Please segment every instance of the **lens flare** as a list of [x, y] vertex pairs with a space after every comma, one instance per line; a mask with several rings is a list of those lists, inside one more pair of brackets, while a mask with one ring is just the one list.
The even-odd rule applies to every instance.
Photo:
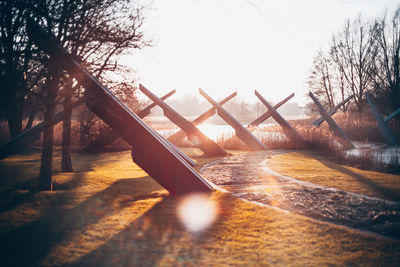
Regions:
[[215, 202], [209, 199], [209, 195], [205, 194], [193, 194], [186, 197], [182, 200], [178, 206], [178, 216], [188, 231], [195, 232], [199, 232], [206, 229], [208, 227], [213, 223], [217, 215], [217, 208]]

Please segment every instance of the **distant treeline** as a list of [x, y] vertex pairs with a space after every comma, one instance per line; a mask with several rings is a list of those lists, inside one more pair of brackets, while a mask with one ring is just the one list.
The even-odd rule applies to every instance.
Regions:
[[[400, 5], [394, 12], [377, 18], [364, 18], [361, 14], [353, 20], [348, 19], [340, 31], [334, 34], [328, 48], [318, 51], [314, 59], [310, 75], [307, 81], [308, 87], [321, 101], [326, 108], [330, 109], [350, 95], [354, 94], [354, 99], [340, 108], [344, 111], [355, 111], [361, 113], [366, 110], [365, 92], [370, 92], [377, 101], [382, 112], [388, 114], [400, 107]], [[307, 112], [312, 113], [316, 112], [316, 106], [310, 101], [307, 105]]]

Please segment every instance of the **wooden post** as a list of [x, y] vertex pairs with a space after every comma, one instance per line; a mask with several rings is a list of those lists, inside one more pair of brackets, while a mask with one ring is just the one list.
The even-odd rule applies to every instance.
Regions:
[[268, 148], [263, 144], [250, 132], [238, 121], [230, 114], [220, 105], [209, 96], [201, 89], [199, 89], [200, 94], [216, 108], [219, 116], [235, 129], [235, 132], [238, 137], [248, 146], [253, 150], [265, 150]]
[[346, 141], [350, 148], [355, 148], [351, 141], [344, 132], [336, 123], [333, 119], [323, 107], [320, 103], [312, 93], [313, 92], [309, 92], [309, 95], [313, 101], [317, 106], [319, 111], [322, 116], [326, 121], [328, 124], [330, 128], [336, 135], [340, 137], [344, 140]]
[[211, 192], [213, 187], [204, 179], [172, 149], [168, 146], [166, 142], [157, 135], [134, 113], [117, 98], [103, 85], [82, 66], [65, 51], [57, 42], [54, 37], [46, 32], [33, 21], [29, 21], [27, 27], [28, 33], [38, 46], [53, 57], [85, 88], [86, 100], [86, 104], [92, 111], [109, 125], [134, 148], [132, 155], [133, 161], [173, 195], [182, 195], [197, 192]]
[[386, 124], [384, 120], [379, 113], [379, 112], [375, 104], [372, 99], [368, 93], [365, 94], [367, 101], [368, 102], [371, 108], [373, 114], [378, 124], [378, 127], [386, 142], [389, 146], [392, 146], [399, 145], [399, 142], [398, 142], [388, 126]]
[[[328, 111], [329, 116], [333, 116], [341, 106], [348, 102], [350, 99], [354, 97], [354, 94], [348, 97], [344, 100]], [[325, 121], [325, 120], [322, 116], [316, 120], [311, 124], [314, 126], [318, 127], [322, 124], [321, 123]]]
[[[192, 121], [192, 124], [196, 126], [200, 124], [212, 116], [216, 113], [216, 109], [213, 107], [208, 110]], [[184, 131], [180, 130], [174, 134], [167, 139], [172, 142], [176, 142], [184, 138], [186, 136], [185, 135]], [[233, 93], [218, 103], [221, 105], [221, 106], [230, 100], [238, 94], [235, 92]]]
[[[86, 152], [99, 152], [103, 151], [104, 147], [112, 142], [118, 138], [119, 138], [119, 136], [114, 130], [110, 130], [112, 131], [107, 132], [102, 135], [101, 135], [92, 142], [85, 147], [84, 150]], [[153, 102], [153, 103], [143, 109], [136, 114], [142, 119], [150, 114], [151, 109], [157, 105], [157, 104]], [[176, 92], [177, 91], [173, 90], [160, 98], [163, 100], [165, 100]]]
[[[257, 126], [266, 120], [270, 117], [271, 117], [271, 113], [269, 110], [260, 116], [255, 120], [248, 125], [247, 128], [250, 129]], [[278, 103], [274, 106], [272, 107], [276, 110], [284, 104], [296, 94], [293, 93]]]
[[179, 114], [163, 101], [156, 96], [141, 84], [140, 83], [139, 87], [142, 92], [163, 109], [164, 115], [179, 127], [187, 134], [188, 138], [193, 144], [199, 148], [205, 153], [210, 156], [225, 156], [229, 154], [220, 147], [212, 140], [205, 135], [197, 128], [194, 125]]
[[[22, 151], [30, 145], [36, 141], [40, 139], [42, 133], [47, 126], [49, 126], [44, 121], [26, 130], [4, 144], [0, 148], [0, 160], [8, 157]], [[64, 116], [64, 111], [62, 110], [54, 114], [54, 125], [62, 121]], [[76, 101], [72, 106], [75, 107], [83, 103], [84, 103], [84, 98], [79, 99], [81, 100]]]
[[288, 138], [294, 142], [300, 143], [304, 145], [305, 143], [304, 139], [300, 136], [294, 128], [275, 110], [273, 106], [266, 101], [264, 97], [259, 94], [255, 89], [255, 94], [263, 104], [267, 106], [269, 112], [276, 122], [281, 126], [284, 133]]
[[386, 123], [388, 122], [395, 117], [400, 114], [400, 108], [399, 108], [393, 112], [386, 117], [385, 116], [384, 122]]

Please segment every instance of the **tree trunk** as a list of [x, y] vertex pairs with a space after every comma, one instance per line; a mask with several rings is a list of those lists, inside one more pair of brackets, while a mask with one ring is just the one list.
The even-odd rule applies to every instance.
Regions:
[[40, 171], [39, 180], [39, 188], [42, 190], [52, 190], [52, 171], [53, 149], [54, 120], [55, 109], [56, 107], [56, 99], [58, 91], [58, 76], [54, 75], [48, 82], [47, 86], [47, 94], [45, 97], [45, 106], [46, 108], [44, 116], [44, 120], [46, 124], [46, 127], [43, 134], [42, 154]]
[[10, 136], [12, 138], [16, 137], [17, 135], [21, 133], [22, 129], [23, 112], [22, 103], [18, 103], [17, 99], [9, 99], [9, 102], [6, 108], [7, 110], [7, 118]]
[[71, 99], [72, 95], [71, 89], [72, 89], [68, 84], [66, 88], [67, 92], [65, 94], [65, 99], [63, 105], [64, 115], [63, 124], [63, 128], [62, 151], [62, 172], [73, 172], [73, 170], [71, 158], [71, 127], [72, 107], [72, 103]]
[[47, 108], [45, 114], [45, 121], [47, 125], [44, 131], [43, 136], [42, 152], [40, 172], [39, 179], [39, 186], [41, 190], [52, 190], [52, 170], [53, 148], [54, 118], [55, 104], [50, 104]]
[[28, 121], [25, 127], [24, 131], [25, 131], [31, 128], [33, 124], [34, 119], [36, 114], [36, 109], [32, 110], [29, 116]]

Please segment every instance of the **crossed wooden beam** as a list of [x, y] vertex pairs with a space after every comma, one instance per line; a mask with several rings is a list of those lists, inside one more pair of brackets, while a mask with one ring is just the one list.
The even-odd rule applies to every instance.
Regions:
[[[44, 121], [24, 131], [1, 146], [0, 147], [0, 160], [8, 157], [26, 149], [30, 145], [41, 138], [41, 134], [47, 126], [52, 126]], [[60, 110], [54, 114], [54, 125], [62, 121], [64, 117], [64, 110]], [[71, 105], [75, 107], [84, 103], [85, 99], [81, 98]]]
[[146, 124], [103, 85], [63, 48], [58, 43], [54, 36], [48, 33], [32, 20], [28, 20], [27, 29], [29, 35], [39, 47], [59, 62], [62, 67], [70, 73], [77, 81], [81, 85], [85, 88], [86, 104], [96, 115], [108, 124], [133, 147], [132, 154], [133, 161], [173, 195], [183, 195], [196, 192], [210, 192], [213, 190], [210, 184], [199, 175], [165, 140]]
[[[334, 107], [328, 111], [328, 115], [331, 116], [333, 116], [341, 106], [345, 104], [351, 99], [354, 97], [354, 94], [345, 99]], [[314, 126], [319, 127], [325, 120], [323, 116], [322, 116], [316, 120], [311, 124]]]
[[383, 136], [388, 146], [394, 146], [399, 145], [399, 143], [390, 129], [387, 125], [386, 123], [388, 122], [400, 113], [400, 108], [395, 111], [389, 115], [385, 118], [382, 117], [379, 112], [374, 102], [368, 92], [365, 95], [368, 102], [371, 108], [373, 114], [378, 124], [378, 128]]
[[268, 148], [262, 143], [247, 129], [229, 113], [217, 102], [210, 97], [206, 92], [201, 89], [199, 89], [200, 94], [217, 110], [217, 114], [226, 122], [232, 127], [234, 128], [236, 134], [247, 146], [253, 150], [265, 150]]
[[167, 104], [142, 85], [140, 83], [139, 89], [155, 103], [162, 108], [164, 115], [184, 131], [192, 143], [199, 148], [206, 154], [210, 156], [225, 156], [229, 154], [219, 146], [212, 140], [204, 134], [192, 123], [187, 120], [182, 116], [174, 110]]
[[281, 116], [271, 104], [267, 102], [265, 98], [256, 90], [255, 89], [255, 94], [264, 105], [268, 108], [268, 112], [273, 118], [282, 128], [283, 133], [292, 141], [296, 143], [304, 145], [305, 143], [304, 139], [300, 136], [294, 128]]
[[351, 141], [342, 129], [340, 128], [322, 105], [312, 93], [313, 92], [309, 92], [309, 95], [315, 104], [317, 105], [319, 112], [323, 118], [328, 123], [329, 127], [337, 136], [341, 138], [341, 140], [345, 140], [343, 144], [348, 146], [351, 148], [355, 148], [355, 147]]
[[[192, 122], [193, 125], [197, 126], [205, 121], [216, 113], [216, 109], [214, 106], [203, 113], [195, 119]], [[169, 137], [168, 140], [174, 143], [182, 139], [186, 136], [183, 130], [179, 130], [179, 131]], [[238, 94], [235, 92], [233, 93], [218, 103], [222, 106], [230, 100]]]
[[[119, 138], [119, 136], [114, 130], [110, 130], [112, 131], [107, 132], [102, 135], [101, 135], [92, 142], [85, 147], [84, 151], [87, 152], [99, 152], [103, 151], [104, 147], [106, 146], [115, 140]], [[137, 113], [138, 117], [142, 119], [149, 115], [152, 108], [156, 106], [157, 105], [154, 101], [153, 103], [143, 109]], [[176, 91], [172, 90], [160, 98], [164, 100], [173, 95]]]

